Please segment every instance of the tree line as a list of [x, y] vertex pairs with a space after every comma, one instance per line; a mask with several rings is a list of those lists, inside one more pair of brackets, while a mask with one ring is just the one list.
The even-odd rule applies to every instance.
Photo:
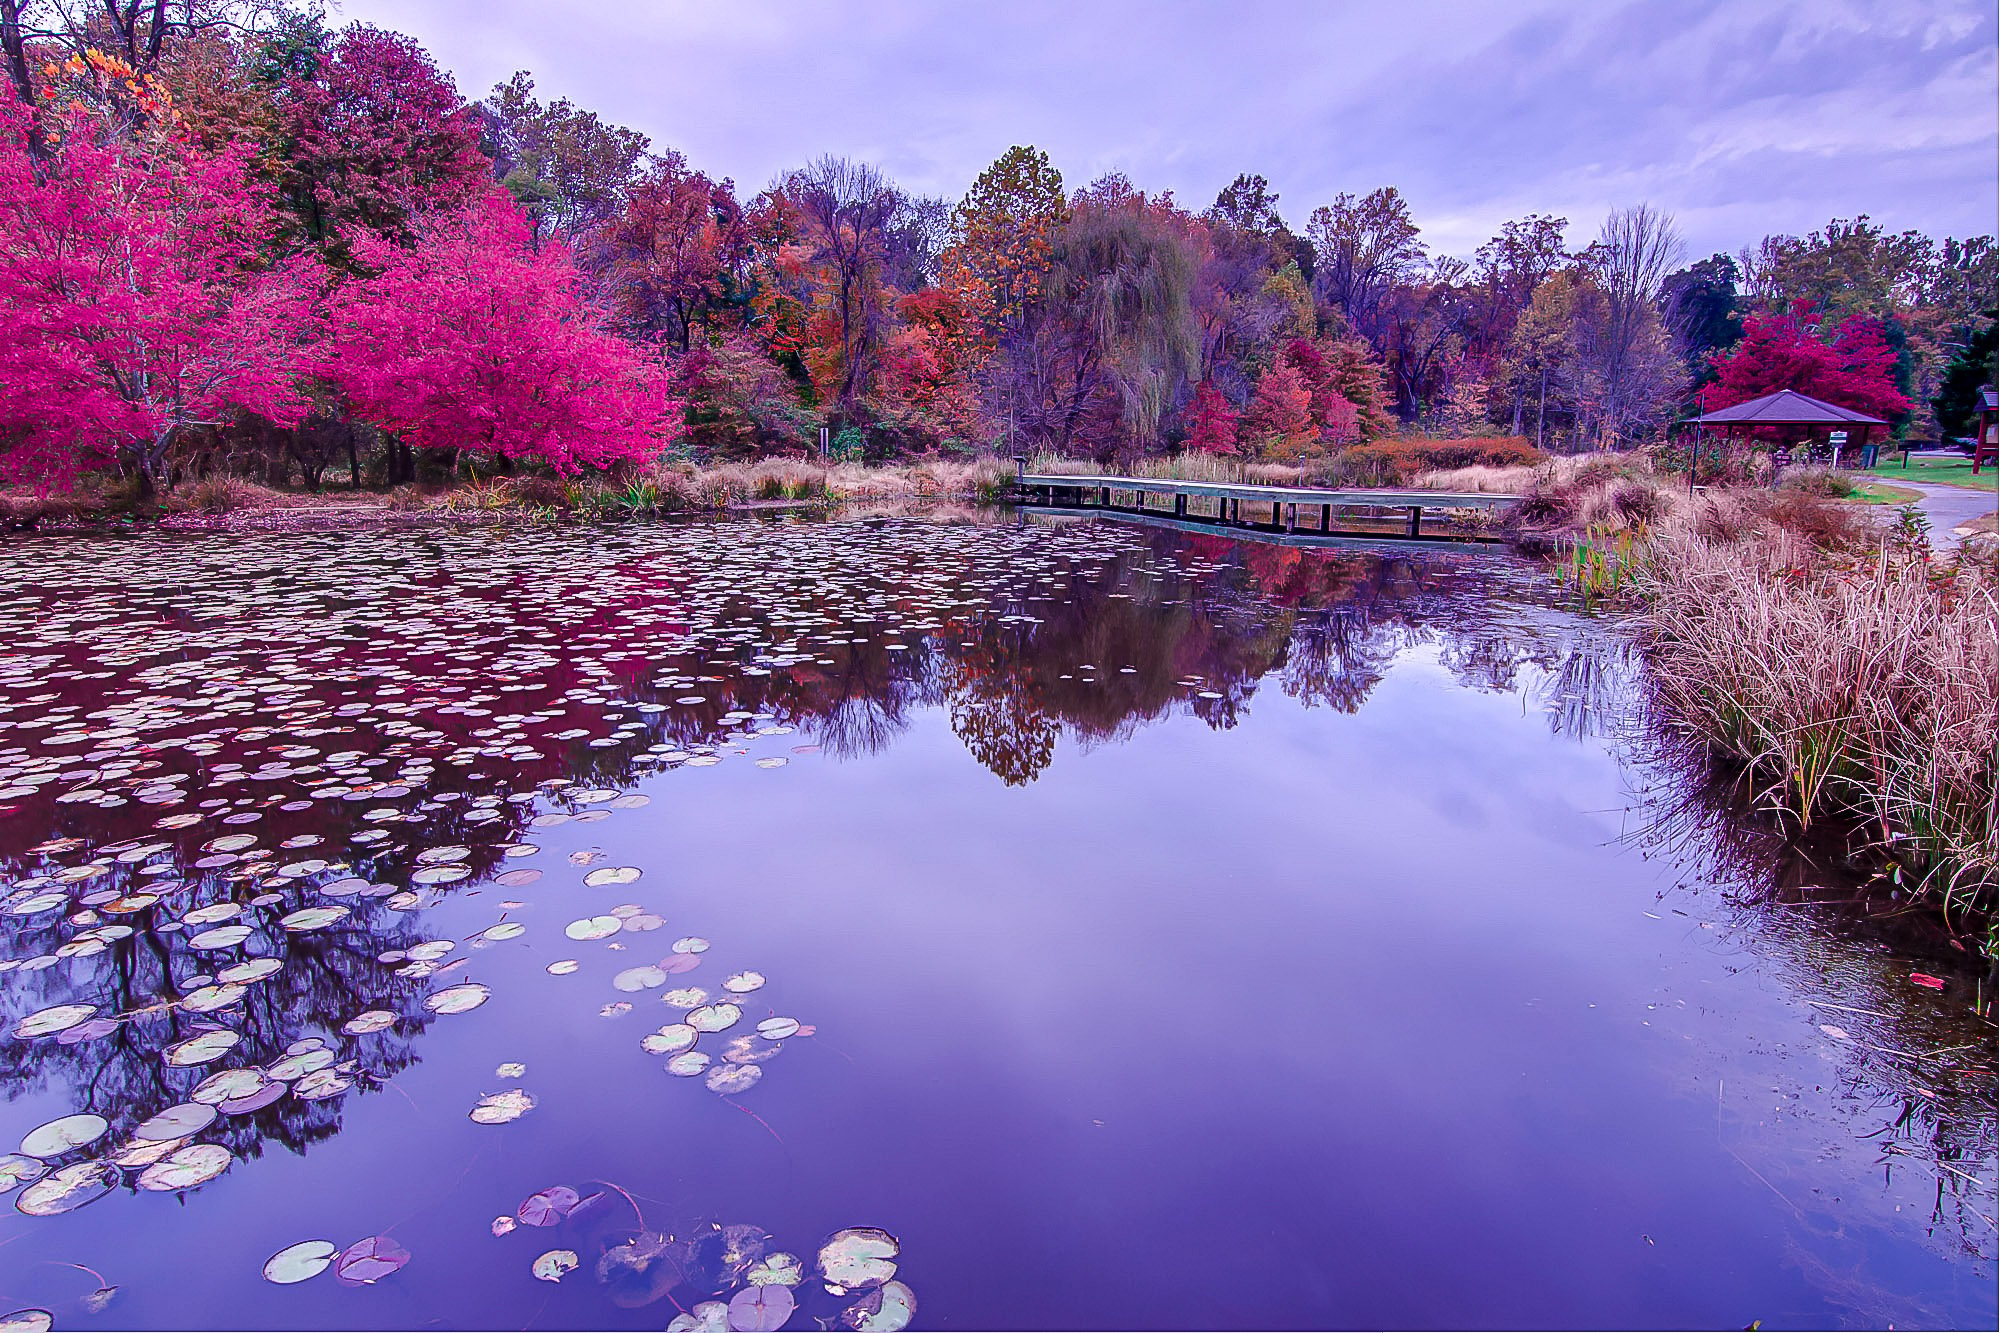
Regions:
[[829, 450], [839, 457], [1044, 450], [1108, 462], [1179, 449], [1298, 462], [1391, 434], [1511, 435], [1554, 450], [1631, 446], [1764, 384], [1798, 388], [1888, 416], [1917, 438], [1964, 433], [1975, 387], [1993, 374], [1995, 242], [1890, 232], [1863, 216], [1690, 262], [1672, 217], [1645, 203], [1612, 211], [1580, 247], [1569, 219], [1537, 213], [1506, 223], [1468, 258], [1435, 252], [1395, 187], [1337, 196], [1292, 224], [1265, 177], [1245, 172], [1199, 209], [1111, 174], [1072, 189], [1041, 150], [1010, 147], [954, 202], [906, 190], [871, 165], [829, 155], [782, 173], [754, 194], [565, 99], [544, 100], [524, 72], [470, 102], [415, 40], [289, 3], [0, 0], [0, 380], [0, 463], [12, 477], [46, 483], [109, 467], [152, 484], [218, 467], [316, 484], [331, 467], [390, 484], [458, 454], [570, 471], [673, 451], [708, 461]]

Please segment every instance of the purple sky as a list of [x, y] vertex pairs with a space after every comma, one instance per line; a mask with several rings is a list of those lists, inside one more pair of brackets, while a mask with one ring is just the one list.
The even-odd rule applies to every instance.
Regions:
[[1266, 174], [1294, 228], [1335, 193], [1399, 185], [1434, 248], [1467, 254], [1507, 218], [1538, 210], [1569, 217], [1573, 244], [1588, 240], [1609, 208], [1647, 200], [1676, 214], [1695, 256], [1864, 212], [1888, 226], [1957, 235], [1993, 233], [2000, 204], [2000, 44], [1992, 0], [1368, 0], [990, 0], [344, 0], [337, 12], [419, 37], [473, 97], [519, 68], [532, 71], [543, 97], [566, 96], [754, 192], [779, 171], [826, 151], [871, 160], [907, 188], [956, 200], [980, 169], [1015, 142], [1044, 148], [1072, 189], [1109, 170], [1201, 208], [1240, 170]]

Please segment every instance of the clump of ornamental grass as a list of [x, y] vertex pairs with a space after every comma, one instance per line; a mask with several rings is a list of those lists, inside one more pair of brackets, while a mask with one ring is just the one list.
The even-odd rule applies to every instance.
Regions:
[[1702, 522], [1654, 535], [1634, 573], [1647, 610], [1637, 623], [1657, 704], [1671, 726], [1740, 762], [1755, 801], [1802, 829], [1828, 817], [1862, 821], [1872, 829], [1907, 890], [1956, 919], [1993, 919], [1996, 872], [1996, 747], [2000, 747], [2000, 606], [1990, 559], [1933, 560], [1927, 546], [1883, 540], [1870, 555], [1828, 546], [1769, 519], [1759, 529], [1743, 536], [1704, 535]]

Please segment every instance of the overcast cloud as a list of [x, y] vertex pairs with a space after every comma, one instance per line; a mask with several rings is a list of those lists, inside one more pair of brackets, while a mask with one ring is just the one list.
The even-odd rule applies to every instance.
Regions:
[[753, 192], [780, 171], [825, 152], [871, 160], [909, 190], [957, 199], [980, 169], [1015, 142], [1046, 150], [1071, 189], [1111, 170], [1201, 208], [1239, 171], [1266, 174], [1294, 228], [1335, 193], [1398, 185], [1435, 249], [1467, 254], [1507, 218], [1538, 210], [1569, 217], [1572, 242], [1587, 240], [1609, 208], [1648, 200], [1676, 214], [1696, 255], [1866, 212], [1883, 224], [1944, 235], [1992, 234], [2000, 201], [2000, 44], [1992, 2], [1705, 0], [1234, 0], [1230, 3], [1088, 0], [345, 0], [338, 13], [417, 36], [473, 97], [520, 68], [531, 71], [543, 97], [567, 97]]

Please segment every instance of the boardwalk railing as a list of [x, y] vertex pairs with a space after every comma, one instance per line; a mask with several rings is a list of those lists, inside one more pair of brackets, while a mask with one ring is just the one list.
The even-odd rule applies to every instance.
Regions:
[[[1460, 540], [1485, 535], [1477, 531], [1423, 532], [1423, 522], [1427, 511], [1500, 511], [1517, 503], [1519, 497], [1508, 494], [1462, 493], [1407, 489], [1330, 489], [1199, 482], [1168, 479], [1021, 472], [1015, 483], [1022, 503], [1171, 516], [1180, 520], [1279, 532], [1341, 534], [1335, 514], [1348, 521], [1361, 509], [1379, 525], [1384, 509], [1401, 522], [1401, 536], [1412, 539], [1438, 537]], [[1345, 528], [1347, 535], [1385, 535], [1378, 527]]]

